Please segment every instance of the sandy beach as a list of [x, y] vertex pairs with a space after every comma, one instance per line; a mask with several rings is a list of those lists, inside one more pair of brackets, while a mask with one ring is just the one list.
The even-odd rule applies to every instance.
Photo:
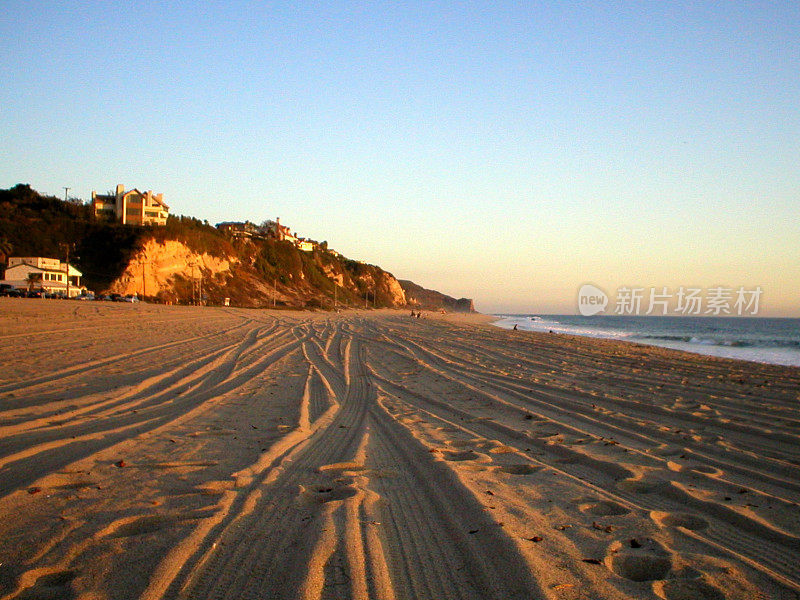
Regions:
[[613, 341], [498, 329], [485, 316], [428, 314], [420, 320], [398, 311], [309, 313], [0, 298], [0, 599], [214, 598], [379, 599], [791, 599], [800, 595], [800, 369], [732, 361]]

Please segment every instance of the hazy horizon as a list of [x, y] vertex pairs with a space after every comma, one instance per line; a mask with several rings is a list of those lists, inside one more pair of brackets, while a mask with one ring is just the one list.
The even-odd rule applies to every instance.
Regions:
[[10, 1], [2, 6], [0, 120], [4, 150], [0, 163], [0, 188], [27, 182], [41, 193], [89, 199], [92, 189], [103, 193], [119, 184], [162, 193], [173, 214], [188, 214], [210, 222], [275, 219], [349, 257], [379, 265], [394, 275], [457, 297], [471, 297], [481, 313], [575, 314], [578, 287], [590, 282], [610, 292], [621, 287], [763, 288], [760, 316], [800, 317], [800, 172], [796, 164], [800, 151], [800, 5], [791, 3], [539, 3], [401, 4], [180, 4], [138, 6], [116, 2], [54, 3]]

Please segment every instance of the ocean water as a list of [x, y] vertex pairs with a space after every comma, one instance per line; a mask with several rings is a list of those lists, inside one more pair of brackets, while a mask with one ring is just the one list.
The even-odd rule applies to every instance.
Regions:
[[560, 333], [612, 339], [648, 344], [713, 356], [784, 365], [800, 366], [800, 319], [713, 317], [656, 317], [601, 315], [588, 317], [573, 315], [527, 315], [498, 315], [497, 326], [510, 329], [517, 325], [517, 329]]

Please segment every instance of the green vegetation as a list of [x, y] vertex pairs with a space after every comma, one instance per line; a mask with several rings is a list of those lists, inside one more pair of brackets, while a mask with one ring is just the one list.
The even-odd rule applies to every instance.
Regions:
[[90, 207], [73, 201], [68, 202], [51, 196], [41, 196], [27, 184], [20, 184], [8, 190], [0, 190], [0, 235], [11, 247], [14, 256], [45, 256], [65, 260], [69, 249], [71, 262], [84, 273], [84, 280], [89, 287], [104, 287], [121, 274], [131, 256], [138, 250], [143, 228], [128, 227], [113, 223], [97, 221], [92, 218]]
[[[326, 241], [315, 252], [302, 252], [289, 242], [266, 239], [233, 239], [206, 222], [189, 216], [170, 216], [166, 226], [132, 226], [94, 217], [89, 205], [39, 194], [28, 185], [20, 184], [8, 190], [0, 190], [0, 253], [4, 263], [7, 256], [45, 256], [64, 260], [69, 249], [71, 262], [84, 273], [84, 282], [91, 290], [104, 291], [122, 274], [147, 241], [165, 242], [171, 240], [182, 242], [195, 253], [234, 259], [233, 272], [226, 277], [215, 277], [210, 273], [203, 273], [204, 291], [214, 304], [229, 296], [236, 305], [272, 306], [272, 290], [276, 287], [284, 298], [290, 297], [293, 306], [331, 307], [335, 295], [341, 305], [363, 306], [369, 295], [370, 305], [393, 306], [398, 300], [389, 293], [388, 281], [393, 278], [378, 267], [336, 256], [327, 251]], [[192, 281], [178, 275], [172, 280], [172, 289], [160, 292], [154, 299], [172, 302], [187, 302], [192, 296]]]
[[196, 253], [206, 253], [213, 256], [220, 257], [232, 255], [236, 252], [230, 241], [215, 228], [206, 221], [201, 221], [194, 217], [179, 215], [180, 216], [169, 215], [166, 226], [149, 228], [149, 238], [159, 242], [170, 240], [180, 241]]

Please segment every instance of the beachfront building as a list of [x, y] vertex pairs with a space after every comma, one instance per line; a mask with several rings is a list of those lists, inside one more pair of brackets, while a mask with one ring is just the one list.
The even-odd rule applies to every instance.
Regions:
[[58, 259], [42, 257], [9, 257], [5, 277], [1, 283], [12, 285], [14, 288], [35, 291], [41, 291], [49, 293], [57, 293], [73, 297], [81, 294], [85, 289], [81, 283], [82, 273], [72, 266], [62, 262]]
[[155, 194], [151, 191], [141, 192], [135, 188], [126, 192], [123, 184], [117, 184], [115, 195], [101, 195], [92, 190], [92, 205], [96, 217], [120, 221], [124, 224], [135, 225], [156, 225], [161, 226], [166, 225], [169, 208], [164, 202], [162, 194]]
[[216, 225], [216, 228], [220, 231], [236, 238], [243, 237], [251, 238], [258, 235], [259, 231], [258, 227], [253, 223], [247, 221], [243, 222], [223, 222]]
[[261, 232], [269, 238], [278, 240], [279, 241], [288, 241], [295, 244], [299, 241], [296, 235], [292, 233], [289, 227], [280, 224], [280, 218], [276, 218], [276, 221], [269, 220], [264, 222], [261, 227]]
[[311, 252], [316, 248], [316, 243], [310, 240], [301, 239], [297, 241], [296, 245], [299, 250], [307, 252]]

